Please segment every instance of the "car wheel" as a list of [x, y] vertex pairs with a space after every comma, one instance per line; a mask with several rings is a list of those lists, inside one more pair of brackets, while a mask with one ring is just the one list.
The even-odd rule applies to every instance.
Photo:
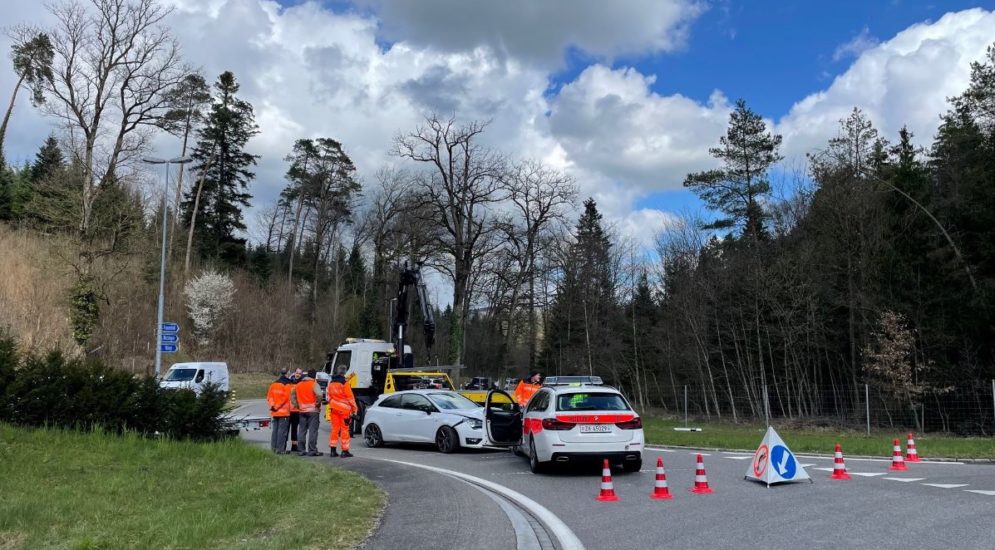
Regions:
[[529, 444], [529, 454], [528, 454], [530, 469], [535, 474], [543, 473], [545, 470], [545, 464], [539, 461], [537, 453], [535, 448], [534, 439], [530, 437]]
[[451, 426], [443, 426], [437, 431], [436, 438], [436, 444], [440, 452], [445, 453], [453, 453], [459, 449], [459, 437], [456, 431]]
[[637, 472], [641, 470], [642, 464], [642, 459], [640, 458], [636, 460], [628, 460], [623, 463], [623, 467], [624, 471], [629, 472]]
[[364, 441], [367, 447], [375, 448], [384, 446], [384, 441], [379, 427], [375, 424], [369, 424], [364, 431]]

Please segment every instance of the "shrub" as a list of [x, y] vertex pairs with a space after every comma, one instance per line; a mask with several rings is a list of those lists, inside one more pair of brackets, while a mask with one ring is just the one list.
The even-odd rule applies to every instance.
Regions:
[[184, 290], [187, 300], [187, 307], [189, 315], [194, 325], [194, 332], [198, 339], [199, 343], [203, 345], [209, 343], [211, 337], [231, 307], [235, 291], [234, 283], [228, 275], [213, 271], [207, 271], [188, 282]]
[[225, 394], [216, 388], [208, 388], [199, 395], [189, 390], [169, 390], [160, 388], [153, 377], [135, 377], [126, 372], [113, 369], [98, 361], [68, 359], [59, 352], [52, 352], [43, 357], [31, 355], [18, 357], [14, 341], [8, 336], [0, 335], [0, 420], [26, 426], [53, 426], [86, 430], [98, 428], [115, 433], [128, 431], [146, 435], [163, 435], [178, 439], [210, 440], [224, 437], [225, 428], [222, 418], [226, 402]]

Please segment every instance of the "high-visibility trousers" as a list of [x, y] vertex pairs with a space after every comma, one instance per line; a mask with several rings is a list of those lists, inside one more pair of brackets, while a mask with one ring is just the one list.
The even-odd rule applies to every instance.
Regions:
[[341, 447], [342, 451], [348, 451], [350, 447], [350, 416], [344, 416], [333, 412], [330, 416], [331, 431], [329, 441], [329, 447], [335, 449], [341, 439]]

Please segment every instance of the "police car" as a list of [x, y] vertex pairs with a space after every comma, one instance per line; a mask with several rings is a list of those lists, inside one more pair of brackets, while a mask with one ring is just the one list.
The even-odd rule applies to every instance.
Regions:
[[506, 392], [499, 390], [490, 390], [484, 404], [484, 428], [487, 446], [511, 447], [528, 457], [531, 471], [539, 473], [556, 464], [590, 461], [600, 462], [607, 458], [611, 464], [622, 467], [627, 471], [638, 471], [642, 464], [642, 453], [645, 442], [641, 419], [621, 393], [612, 387], [603, 385], [600, 377], [548, 377], [522, 410]]

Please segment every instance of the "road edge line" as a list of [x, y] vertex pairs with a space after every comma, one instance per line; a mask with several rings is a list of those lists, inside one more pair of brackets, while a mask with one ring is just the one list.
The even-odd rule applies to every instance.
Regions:
[[[731, 454], [747, 454], [752, 455], [754, 451], [735, 449], [730, 449], [702, 447], [647, 445], [643, 448], [652, 451], [663, 451], [667, 452], [686, 451], [692, 452], [701, 451], [710, 451]], [[965, 458], [961, 459], [947, 458], [930, 458], [922, 459], [915, 464], [949, 464], [956, 465], [979, 464], [995, 464], [995, 459], [979, 459]], [[891, 462], [892, 458], [884, 457], [877, 457], [866, 455], [854, 455], [846, 454], [846, 460]], [[819, 459], [834, 459], [834, 454], [808, 453], [796, 453], [795, 457]]]
[[368, 457], [373, 460], [379, 460], [419, 468], [454, 477], [488, 489], [497, 493], [512, 501], [526, 510], [542, 523], [556, 538], [561, 550], [585, 550], [584, 545], [567, 525], [548, 509], [525, 495], [499, 484], [478, 477], [448, 469], [391, 459]]

